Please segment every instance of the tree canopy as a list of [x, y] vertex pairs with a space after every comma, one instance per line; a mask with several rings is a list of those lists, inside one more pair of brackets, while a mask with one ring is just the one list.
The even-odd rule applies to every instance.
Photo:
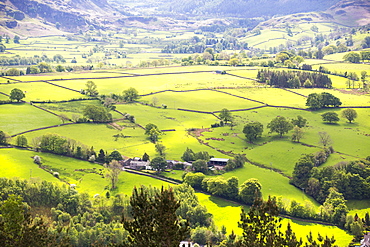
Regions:
[[123, 91], [123, 97], [124, 101], [128, 102], [132, 102], [138, 99], [139, 97], [138, 91], [135, 88], [131, 87], [128, 89]]
[[244, 133], [248, 141], [251, 142], [255, 140], [256, 140], [262, 136], [263, 130], [263, 125], [259, 122], [252, 122], [247, 124], [246, 124], [243, 129], [243, 133]]
[[83, 110], [83, 113], [86, 118], [90, 119], [94, 122], [111, 122], [112, 120], [112, 115], [102, 106], [91, 105], [87, 105]]
[[357, 118], [357, 113], [354, 109], [348, 108], [342, 111], [342, 117], [346, 118], [351, 124], [353, 120], [354, 121], [355, 118]]
[[17, 102], [21, 102], [19, 101], [21, 100], [26, 97], [25, 96], [25, 95], [23, 91], [17, 88], [15, 88], [11, 90], [10, 97], [9, 95], [10, 100], [17, 100]]
[[284, 118], [286, 117], [279, 116], [275, 118], [266, 126], [270, 129], [270, 133], [275, 132], [279, 134], [281, 138], [285, 133], [287, 133], [293, 129], [293, 124]]

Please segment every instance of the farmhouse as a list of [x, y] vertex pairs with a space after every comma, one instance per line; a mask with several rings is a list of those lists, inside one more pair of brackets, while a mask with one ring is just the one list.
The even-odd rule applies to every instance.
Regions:
[[131, 158], [126, 160], [121, 163], [124, 167], [131, 169], [138, 170], [149, 170], [151, 169], [149, 161], [144, 161], [140, 159], [142, 158], [136, 157], [131, 159]]

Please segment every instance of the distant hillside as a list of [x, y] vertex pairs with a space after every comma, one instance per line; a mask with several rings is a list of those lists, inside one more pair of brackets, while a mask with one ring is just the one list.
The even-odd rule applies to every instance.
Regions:
[[128, 6], [139, 6], [144, 9], [157, 8], [157, 10], [167, 13], [167, 14], [174, 13], [197, 16], [202, 17], [202, 15], [220, 16], [221, 17], [234, 16], [246, 18], [265, 16], [283, 15], [301, 12], [322, 11], [330, 7], [340, 0], [324, 0], [326, 1], [318, 0], [184, 0], [180, 1], [176, 0], [138, 0], [134, 1], [130, 0], [110, 0], [125, 4]]
[[325, 12], [332, 15], [334, 20], [339, 23], [346, 25], [353, 26], [360, 26], [370, 24], [370, 0], [343, 0], [333, 6]]
[[53, 34], [57, 34], [63, 31], [75, 31], [92, 26], [103, 28], [111, 27], [123, 16], [109, 5], [106, 0], [0, 0], [0, 30], [2, 29], [4, 33], [17, 33], [22, 36], [35, 35], [40, 35], [40, 31], [44, 35]]
[[366, 25], [370, 23], [370, 2], [366, 0], [343, 0], [334, 5], [325, 11], [321, 12], [317, 12], [299, 13], [288, 15], [275, 17], [259, 24], [259, 27], [264, 29], [267, 28], [283, 27], [287, 24], [295, 24], [311, 22], [313, 23], [322, 22], [326, 22], [340, 24], [344, 26], [353, 27]]

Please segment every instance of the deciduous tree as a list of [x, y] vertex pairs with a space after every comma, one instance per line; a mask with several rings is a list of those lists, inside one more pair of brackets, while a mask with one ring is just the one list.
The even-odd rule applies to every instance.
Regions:
[[325, 122], [333, 123], [334, 122], [338, 122], [339, 120], [338, 114], [334, 112], [327, 112], [321, 115], [322, 116], [322, 120]]
[[346, 118], [351, 124], [353, 120], [357, 117], [357, 113], [354, 109], [348, 108], [342, 111], [342, 117]]
[[26, 97], [25, 96], [25, 95], [23, 91], [17, 88], [15, 88], [11, 90], [10, 97], [9, 95], [10, 100], [17, 100], [17, 102], [21, 102], [19, 101], [21, 100]]
[[244, 133], [248, 141], [251, 142], [261, 137], [263, 132], [263, 125], [259, 122], [252, 122], [247, 124], [246, 124], [243, 129], [243, 133]]
[[106, 175], [106, 176], [109, 181], [111, 185], [111, 189], [113, 190], [117, 188], [117, 184], [119, 175], [120, 174], [122, 170], [121, 168], [122, 168], [118, 161], [114, 160], [113, 160], [107, 165], [108, 171], [108, 172]]
[[262, 191], [261, 193], [262, 186], [258, 180], [259, 179], [254, 178], [250, 178], [252, 179], [249, 179], [242, 184], [239, 191], [239, 196], [241, 200], [247, 204], [253, 204], [256, 198], [261, 198], [262, 196]]
[[123, 97], [124, 101], [128, 102], [132, 102], [138, 99], [139, 97], [138, 91], [134, 88], [132, 87], [128, 89], [123, 91]]
[[223, 121], [224, 121], [225, 124], [227, 124], [227, 122], [231, 122], [233, 118], [231, 113], [228, 109], [224, 108], [224, 110], [223, 108], [219, 114], [219, 118]]
[[279, 134], [280, 136], [280, 138], [286, 133], [293, 129], [293, 124], [286, 120], [285, 117], [279, 116], [275, 118], [266, 126], [270, 129], [270, 133], [275, 132]]
[[94, 97], [98, 95], [97, 85], [92, 81], [86, 81], [88, 82], [84, 85], [86, 85], [86, 89], [85, 91], [87, 95]]

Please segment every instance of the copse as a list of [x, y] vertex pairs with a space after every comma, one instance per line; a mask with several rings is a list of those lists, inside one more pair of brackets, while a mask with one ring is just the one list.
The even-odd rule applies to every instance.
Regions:
[[324, 92], [320, 94], [315, 93], [309, 94], [306, 101], [306, 106], [313, 110], [317, 110], [322, 108], [331, 107], [338, 107], [343, 104], [342, 103], [339, 98], [329, 93]]
[[[279, 71], [266, 69], [258, 70], [257, 79], [270, 85], [275, 87], [286, 88], [299, 88], [303, 86], [307, 87], [324, 88], [332, 88], [332, 82], [328, 75], [322, 73], [318, 73], [295, 71]], [[310, 85], [304, 85], [307, 80], [310, 82]]]

